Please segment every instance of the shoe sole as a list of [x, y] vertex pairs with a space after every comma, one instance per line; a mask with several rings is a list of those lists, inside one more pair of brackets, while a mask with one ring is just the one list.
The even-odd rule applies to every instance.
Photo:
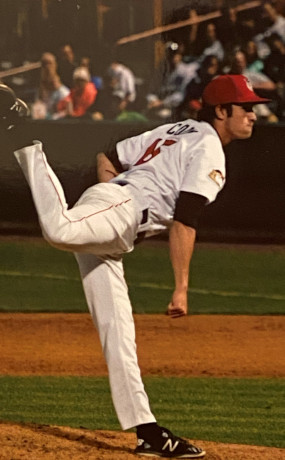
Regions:
[[156, 452], [150, 452], [146, 453], [140, 452], [135, 452], [136, 455], [144, 456], [149, 457], [169, 458], [174, 458], [181, 459], [186, 458], [190, 459], [201, 458], [205, 457], [206, 453], [207, 452], [203, 451], [202, 452], [198, 454], [194, 454], [190, 456], [187, 454], [181, 456], [171, 457], [160, 454]]

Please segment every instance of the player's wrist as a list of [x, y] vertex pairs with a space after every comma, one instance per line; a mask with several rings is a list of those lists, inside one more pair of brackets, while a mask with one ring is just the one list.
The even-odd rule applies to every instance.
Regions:
[[188, 287], [188, 282], [184, 282], [180, 284], [176, 284], [175, 288], [175, 292], [180, 293], [187, 293]]

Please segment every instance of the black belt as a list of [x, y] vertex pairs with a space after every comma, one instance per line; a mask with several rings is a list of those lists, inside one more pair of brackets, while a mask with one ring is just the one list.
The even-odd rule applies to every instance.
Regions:
[[142, 213], [142, 219], [140, 223], [141, 224], [145, 224], [147, 222], [148, 218], [148, 210], [147, 208], [143, 210]]
[[137, 234], [137, 238], [134, 240], [134, 244], [136, 245], [144, 240], [146, 232], [144, 231], [145, 232], [140, 232]]
[[[148, 210], [147, 208], [142, 211], [142, 219], [140, 223], [140, 225], [145, 224], [147, 222], [148, 218]], [[128, 182], [124, 181], [117, 181], [119, 182], [114, 182], [117, 184], [121, 186], [129, 185], [128, 184]], [[144, 233], [145, 235], [145, 232], [141, 232], [139, 233]]]

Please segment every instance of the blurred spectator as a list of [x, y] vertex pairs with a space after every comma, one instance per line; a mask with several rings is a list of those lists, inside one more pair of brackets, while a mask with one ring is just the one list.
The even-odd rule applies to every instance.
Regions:
[[61, 47], [59, 51], [58, 62], [58, 72], [60, 77], [63, 84], [69, 88], [71, 88], [73, 84], [73, 72], [78, 66], [72, 46], [70, 44], [66, 44]]
[[270, 110], [269, 106], [263, 104], [259, 104], [255, 106], [256, 115], [260, 118], [262, 118], [270, 122], [277, 122], [278, 120], [274, 112], [277, 110], [277, 106], [279, 102], [279, 98], [278, 94], [276, 90], [276, 85], [268, 76], [261, 72], [247, 70], [247, 65], [246, 56], [243, 51], [238, 51], [233, 55], [232, 65], [229, 73], [234, 74], [242, 74], [246, 76], [251, 84], [255, 92], [262, 97], [271, 99], [275, 102], [274, 107]]
[[277, 114], [279, 117], [284, 119], [285, 115], [285, 45], [284, 43], [278, 34], [273, 34], [268, 41], [269, 46], [271, 51], [269, 55], [264, 62], [264, 73], [276, 83], [277, 88], [277, 92], [280, 98], [280, 102]]
[[39, 94], [41, 97], [41, 91], [44, 91], [44, 88], [47, 82], [56, 75], [57, 75], [57, 61], [55, 55], [49, 52], [46, 52], [42, 54], [41, 59], [40, 77], [39, 88]]
[[251, 82], [255, 90], [260, 91], [260, 90], [269, 91], [275, 91], [276, 87], [275, 83], [267, 76], [264, 73], [250, 70], [248, 70], [247, 65], [246, 54], [242, 51], [238, 51], [234, 53], [231, 69], [229, 73], [234, 74], [242, 74], [247, 76]]
[[[238, 47], [243, 46], [247, 41], [252, 40], [254, 36], [258, 34], [260, 30], [261, 14], [261, 8], [255, 8], [254, 10], [250, 9], [246, 9], [237, 13], [235, 9], [233, 8], [235, 12], [238, 21], [239, 37]], [[227, 48], [227, 52], [233, 52], [235, 48]], [[221, 39], [222, 41], [222, 36]]]
[[217, 37], [216, 25], [211, 22], [206, 25], [206, 31], [201, 35], [202, 39], [200, 41], [198, 49], [199, 57], [197, 61], [202, 62], [206, 56], [211, 55], [215, 55], [221, 63], [224, 59], [224, 50], [223, 46], [221, 42]]
[[96, 75], [92, 64], [91, 58], [88, 56], [82, 56], [80, 60], [79, 68], [80, 67], [85, 67], [89, 71], [91, 80], [95, 85], [97, 89], [97, 90], [101, 90], [103, 86], [103, 78], [98, 75]]
[[255, 42], [252, 40], [248, 40], [244, 47], [244, 52], [246, 57], [247, 65], [247, 70], [250, 71], [258, 72], [262, 72], [264, 68], [264, 61], [259, 58], [257, 50], [257, 46]]
[[132, 108], [130, 111], [126, 106], [126, 109], [122, 103], [123, 98], [124, 100], [124, 95], [122, 94], [117, 93], [117, 95], [113, 96], [113, 99], [114, 107], [117, 113], [116, 113], [114, 118], [116, 121], [125, 122], [145, 122], [149, 120], [142, 114]]
[[112, 73], [108, 72], [107, 73], [103, 81], [102, 89], [98, 93], [94, 103], [90, 107], [88, 110], [94, 120], [106, 120], [129, 121], [146, 121], [146, 119], [136, 108], [136, 100], [132, 103], [126, 101], [125, 93], [117, 89], [117, 85], [114, 82], [114, 78]]
[[280, 36], [283, 41], [285, 41], [285, 18], [281, 15], [278, 12], [274, 5], [270, 2], [266, 1], [263, 6], [263, 10], [265, 15], [265, 21], [262, 27], [264, 31], [255, 36], [254, 39], [257, 44], [259, 56], [263, 59], [267, 57], [270, 53], [270, 49], [266, 41], [271, 35], [276, 33]]
[[58, 102], [69, 94], [69, 89], [62, 84], [58, 75], [56, 58], [52, 53], [44, 52], [41, 58], [40, 78], [39, 85], [35, 100], [31, 105], [31, 115], [33, 119], [48, 119], [57, 118], [61, 115], [57, 113], [57, 106]]
[[196, 118], [197, 112], [201, 107], [200, 102], [203, 91], [206, 85], [216, 76], [220, 74], [220, 65], [219, 61], [216, 56], [210, 55], [206, 56], [200, 67], [193, 78], [188, 84], [185, 90], [185, 95], [184, 99], [177, 112], [177, 119], [189, 118]]
[[196, 59], [195, 53], [196, 49], [196, 44], [198, 29], [198, 15], [196, 10], [191, 8], [190, 7], [189, 15], [189, 19], [193, 19], [191, 20], [196, 21], [190, 28], [189, 33], [187, 33], [186, 38], [184, 41], [184, 50], [181, 51], [184, 55], [185, 62], [191, 62]]
[[284, 41], [285, 37], [285, 18], [280, 14], [278, 12], [275, 6], [269, 1], [268, 1], [264, 3], [263, 7], [266, 17], [268, 18], [269, 26], [265, 32], [264, 31], [264, 35], [267, 37], [275, 33], [279, 34]]
[[97, 90], [94, 84], [90, 80], [90, 75], [88, 71], [85, 67], [79, 67], [74, 70], [73, 76], [73, 85], [69, 95], [58, 103], [58, 111], [65, 112], [66, 116], [76, 117], [80, 117], [86, 114], [88, 109], [94, 102], [97, 94]]
[[139, 113], [137, 110], [137, 100], [136, 81], [133, 72], [126, 66], [115, 60], [114, 59], [108, 68], [104, 77], [101, 81], [101, 88], [97, 95], [96, 100], [88, 110], [92, 114], [92, 118], [96, 120], [100, 120], [104, 119], [109, 120], [115, 120], [122, 112], [127, 113], [125, 112]]
[[62, 84], [60, 78], [57, 74], [49, 79], [45, 84], [41, 86], [41, 90], [40, 94], [38, 98], [32, 106], [31, 110], [33, 119], [58, 119], [65, 116], [65, 113], [58, 111], [58, 105], [60, 101], [67, 97], [70, 92], [69, 88]]
[[117, 96], [113, 88], [113, 78], [107, 74], [104, 79], [102, 89], [98, 93], [95, 100], [92, 105], [88, 108], [88, 112], [92, 115], [93, 120], [104, 120], [102, 119], [110, 120], [114, 120], [120, 112], [121, 97]]
[[196, 61], [189, 63], [183, 62], [183, 56], [180, 51], [179, 51], [174, 48], [168, 51], [167, 59], [166, 63], [167, 65], [165, 73], [161, 77], [161, 81], [156, 81], [156, 88], [153, 87], [147, 95], [147, 115], [149, 118], [162, 119], [170, 119], [184, 99], [186, 86], [193, 77], [200, 65]]
[[264, 72], [276, 83], [280, 83], [284, 84], [285, 80], [285, 45], [284, 43], [278, 34], [273, 34], [268, 41], [269, 46], [270, 48], [270, 52], [269, 56], [265, 59], [264, 64]]
[[110, 77], [106, 77], [104, 83], [103, 88], [98, 94], [94, 102], [87, 111], [91, 114], [92, 119], [96, 121], [103, 120], [130, 121], [142, 121], [144, 122], [148, 120], [144, 115], [137, 111], [133, 108], [130, 110], [125, 106], [124, 101], [124, 94], [119, 92], [118, 91], [114, 93], [112, 86]]
[[53, 74], [57, 72], [57, 66], [58, 68], [56, 56], [50, 52], [46, 52], [42, 54], [41, 59], [41, 79], [44, 79], [45, 75], [49, 75]]
[[219, 35], [222, 45], [226, 54], [233, 51], [237, 47], [241, 45], [243, 38], [243, 27], [242, 23], [238, 20], [238, 16], [235, 8], [228, 6], [224, 6], [221, 11], [222, 15], [217, 22], [217, 31]]
[[125, 108], [135, 101], [136, 97], [136, 88], [135, 77], [132, 71], [127, 66], [116, 60], [113, 60], [108, 70], [109, 76], [111, 77], [110, 84], [113, 90], [113, 93], [119, 92], [119, 94], [123, 96], [121, 102], [121, 107]]

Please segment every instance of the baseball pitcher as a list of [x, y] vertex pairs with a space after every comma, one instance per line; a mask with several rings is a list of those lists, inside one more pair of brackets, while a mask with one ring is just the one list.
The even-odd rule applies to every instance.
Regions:
[[[42, 145], [38, 140], [29, 146], [15, 151], [15, 156], [29, 184], [44, 237], [54, 247], [74, 253], [78, 262], [85, 294], [89, 309], [99, 334], [108, 369], [113, 402], [122, 429], [136, 428], [138, 442], [135, 450], [136, 454], [174, 458], [202, 458], [206, 455], [204, 450], [189, 443], [158, 424], [151, 410], [143, 384], [137, 359], [134, 322], [123, 267], [123, 254], [133, 250], [135, 241], [169, 228], [170, 259], [173, 267], [175, 287], [167, 309], [170, 319], [186, 316], [188, 304], [187, 295], [190, 263], [194, 247], [198, 220], [205, 207], [214, 201], [225, 183], [226, 174], [223, 147], [235, 139], [246, 139], [250, 137], [256, 117], [253, 109], [254, 105], [269, 101], [256, 96], [245, 76], [239, 75], [223, 75], [212, 80], [204, 90], [199, 121], [189, 119], [176, 123], [163, 125], [142, 134], [117, 143], [115, 151], [98, 155], [98, 175], [101, 182], [87, 189], [72, 209], [68, 208], [61, 184], [47, 161]], [[22, 105], [12, 93], [12, 105], [1, 112], [2, 125], [9, 129], [14, 123], [14, 113]], [[0, 106], [3, 95], [11, 92], [3, 86], [0, 90]]]

